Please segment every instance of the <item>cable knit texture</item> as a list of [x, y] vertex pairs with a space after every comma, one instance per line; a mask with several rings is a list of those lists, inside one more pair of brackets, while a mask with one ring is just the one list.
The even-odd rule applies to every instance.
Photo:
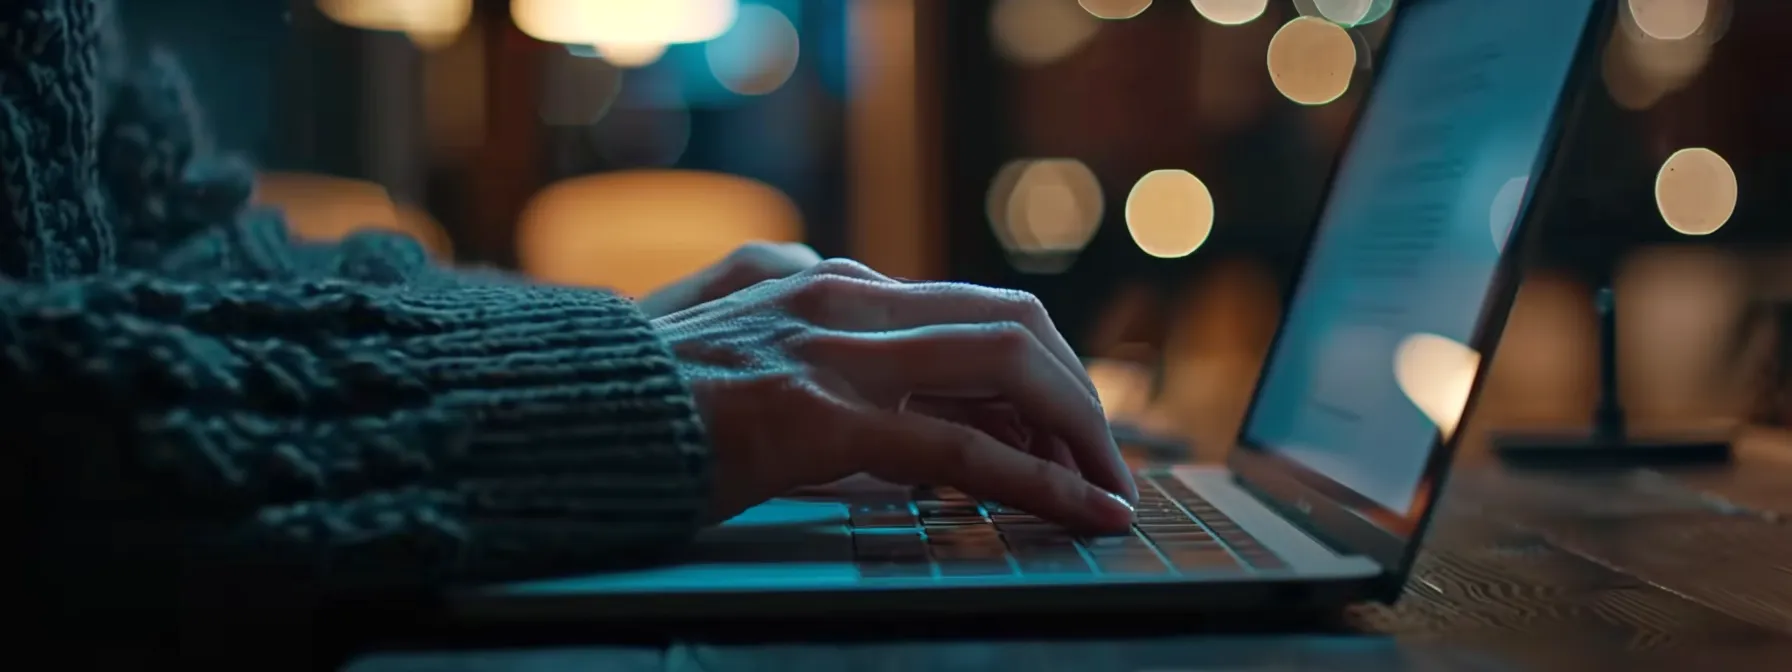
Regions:
[[291, 242], [278, 212], [249, 209], [252, 174], [244, 163], [213, 154], [174, 59], [154, 53], [133, 71], [103, 45], [115, 43], [97, 0], [12, 0], [0, 11], [0, 300], [0, 394], [8, 411], [0, 429], [15, 487], [28, 497], [43, 581], [74, 597], [115, 600], [124, 588], [151, 585], [186, 598], [198, 592], [260, 600], [276, 587], [307, 595], [352, 596], [438, 588], [452, 582], [520, 578], [649, 556], [689, 538], [706, 497], [707, 455], [698, 415], [664, 344], [632, 303], [611, 294], [456, 273], [431, 266], [414, 240], [367, 232], [330, 245]]

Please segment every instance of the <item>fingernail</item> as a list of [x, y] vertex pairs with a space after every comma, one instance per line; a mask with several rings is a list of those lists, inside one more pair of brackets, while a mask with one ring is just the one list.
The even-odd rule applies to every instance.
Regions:
[[1100, 488], [1089, 488], [1088, 497], [1091, 507], [1100, 513], [1103, 520], [1132, 522], [1135, 518], [1136, 511], [1132, 505], [1123, 498]]

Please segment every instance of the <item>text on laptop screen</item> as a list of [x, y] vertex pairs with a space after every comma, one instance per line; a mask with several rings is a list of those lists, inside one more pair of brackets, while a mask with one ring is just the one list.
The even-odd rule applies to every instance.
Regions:
[[1439, 432], [1453, 432], [1472, 382], [1477, 357], [1468, 348], [1515, 221], [1527, 199], [1527, 184], [1547, 149], [1552, 119], [1595, 0], [1429, 0], [1404, 4], [1375, 85], [1332, 184], [1315, 237], [1244, 434], [1246, 441], [1297, 463], [1402, 516], [1410, 512]]

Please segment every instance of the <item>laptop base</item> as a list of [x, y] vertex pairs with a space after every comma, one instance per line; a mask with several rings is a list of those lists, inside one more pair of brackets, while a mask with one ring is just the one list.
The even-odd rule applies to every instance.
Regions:
[[[1077, 539], [1074, 551], [1091, 561], [1074, 569], [1046, 563], [1034, 574], [1028, 550], [1052, 550], [1031, 521], [1009, 522], [1012, 514], [989, 504], [949, 502], [951, 509], [923, 510], [918, 500], [906, 520], [892, 522], [879, 515], [863, 520], [866, 507], [848, 501], [774, 500], [703, 534], [678, 561], [637, 571], [613, 572], [475, 588], [447, 595], [448, 613], [463, 623], [603, 623], [663, 630], [672, 625], [734, 619], [879, 619], [964, 617], [1105, 611], [1170, 614], [1235, 612], [1269, 609], [1304, 611], [1337, 607], [1367, 596], [1383, 569], [1368, 558], [1339, 554], [1306, 534], [1235, 483], [1230, 473], [1218, 468], [1180, 467], [1141, 473], [1141, 484], [1159, 493], [1141, 502], [1140, 519], [1131, 534]], [[893, 534], [945, 539], [925, 550], [926, 572], [895, 575], [883, 573], [883, 555], [861, 556], [865, 541], [885, 541]], [[1163, 507], [1180, 490], [1179, 511], [1198, 516], [1213, 538], [1187, 541], [1188, 531], [1157, 535], [1195, 523], [1177, 523]], [[1188, 564], [1221, 547], [1236, 555], [1238, 562]], [[1012, 556], [965, 555], [989, 544], [1006, 545]], [[1002, 572], [963, 572], [989, 563], [1000, 559]], [[1154, 557], [1158, 565], [1137, 564]]]

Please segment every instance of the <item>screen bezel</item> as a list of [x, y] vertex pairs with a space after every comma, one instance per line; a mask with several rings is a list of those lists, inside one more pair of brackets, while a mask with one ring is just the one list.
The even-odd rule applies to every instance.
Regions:
[[[1369, 557], [1383, 566], [1375, 597], [1391, 603], [1399, 595], [1444, 486], [1454, 454], [1475, 407], [1518, 289], [1522, 252], [1534, 243], [1540, 215], [1555, 198], [1557, 175], [1563, 164], [1565, 140], [1582, 111], [1600, 45], [1608, 38], [1614, 16], [1612, 0], [1593, 0], [1588, 18], [1561, 91], [1554, 104], [1543, 148], [1531, 173], [1538, 177], [1530, 182], [1503, 252], [1499, 256], [1484, 304], [1467, 345], [1482, 354], [1458, 428], [1447, 440], [1437, 431], [1413, 503], [1405, 515], [1394, 512], [1347, 487], [1253, 441], [1248, 433], [1252, 417], [1258, 412], [1267, 376], [1260, 376], [1227, 465], [1239, 482], [1292, 522], [1340, 550]], [[1327, 173], [1321, 205], [1301, 250], [1301, 263], [1284, 291], [1283, 305], [1290, 308], [1300, 287], [1340, 169], [1355, 142], [1363, 111], [1374, 97], [1380, 78], [1374, 79], [1351, 117], [1346, 136]], [[1393, 48], [1409, 6], [1440, 0], [1408, 0], [1395, 7], [1381, 59], [1399, 58]], [[1285, 319], [1270, 342], [1271, 357], [1285, 333]]]

